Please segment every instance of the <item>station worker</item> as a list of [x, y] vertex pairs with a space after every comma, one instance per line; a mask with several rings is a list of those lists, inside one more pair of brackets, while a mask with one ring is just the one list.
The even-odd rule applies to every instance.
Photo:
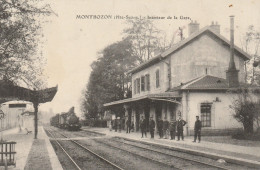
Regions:
[[198, 137], [198, 141], [200, 144], [201, 138], [201, 130], [202, 124], [200, 120], [199, 121], [199, 116], [196, 116], [196, 119], [194, 127], [194, 141], [192, 142], [196, 142], [197, 137]]
[[165, 116], [163, 123], [163, 128], [164, 138], [167, 139], [168, 139], [169, 123], [166, 117]]
[[154, 138], [154, 134], [155, 124], [155, 120], [154, 122], [153, 117], [150, 117], [149, 125], [149, 129], [151, 136], [152, 140]]
[[122, 124], [122, 122], [120, 121], [122, 121], [120, 117], [118, 117], [117, 121], [118, 119], [118, 126], [119, 132], [121, 132]]
[[129, 117], [126, 122], [126, 133], [130, 133], [131, 126], [131, 122]]
[[147, 137], [146, 130], [147, 129], [146, 126], [146, 121], [144, 117], [144, 116], [141, 117], [140, 128], [142, 133], [142, 137], [143, 139], [143, 135], [144, 133], [146, 138]]
[[169, 131], [170, 129], [170, 134], [171, 138], [169, 139], [174, 140], [175, 140], [176, 130], [176, 121], [172, 119], [170, 122]]
[[158, 124], [157, 128], [158, 126], [159, 138], [163, 138], [163, 120], [161, 120], [160, 116], [158, 119]]
[[177, 130], [178, 142], [180, 139], [181, 136], [183, 141], [184, 139], [183, 132], [183, 128], [186, 124], [187, 122], [182, 119], [180, 115], [179, 118], [178, 118], [176, 126], [177, 126]]

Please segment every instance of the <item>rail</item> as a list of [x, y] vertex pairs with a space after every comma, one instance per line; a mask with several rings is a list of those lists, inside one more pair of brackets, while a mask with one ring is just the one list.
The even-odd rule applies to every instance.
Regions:
[[[85, 150], [91, 153], [100, 159], [109, 164], [115, 168], [121, 170], [122, 170], [124, 169], [120, 167], [113, 163], [101, 156], [89, 149], [82, 145], [76, 141], [71, 139], [70, 141], [74, 143]], [[61, 145], [59, 144], [59, 145], [66, 154], [77, 168], [80, 170], [81, 170], [79, 166], [76, 163], [69, 155]], [[59, 132], [55, 132], [58, 133], [66, 138], [68, 138], [67, 136]], [[54, 136], [50, 131], [46, 129], [51, 135], [51, 136], [55, 137]], [[59, 143], [57, 140], [55, 141], [58, 143]]]

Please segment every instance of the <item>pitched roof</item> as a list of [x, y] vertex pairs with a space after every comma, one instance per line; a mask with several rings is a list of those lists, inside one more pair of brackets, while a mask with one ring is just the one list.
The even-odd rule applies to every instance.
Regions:
[[186, 90], [220, 90], [236, 90], [240, 88], [248, 88], [252, 90], [260, 90], [260, 87], [256, 85], [249, 85], [245, 83], [241, 83], [240, 81], [239, 87], [234, 88], [230, 88], [228, 85], [228, 84], [227, 80], [222, 78], [210, 75], [206, 75], [199, 77], [189, 81], [185, 83], [180, 83], [182, 84], [167, 91], [170, 92]]
[[212, 89], [227, 89], [229, 88], [226, 79], [221, 78], [209, 75], [205, 75], [190, 82], [186, 84], [181, 87], [181, 90], [196, 89], [203, 89], [207, 90]]
[[[226, 45], [230, 46], [230, 41], [223, 36], [213, 31], [211, 27], [209, 26], [207, 26], [194, 33], [187, 38], [181, 41], [172, 47], [153, 58], [143, 63], [129, 71], [126, 73], [134, 73], [147, 67], [163, 59], [169, 55], [175, 52], [184, 47], [189, 43], [194, 40], [198, 37], [207, 32], [214, 36], [225, 43]], [[239, 54], [244, 60], [248, 60], [252, 57], [237, 46], [235, 44], [234, 47], [235, 52]]]

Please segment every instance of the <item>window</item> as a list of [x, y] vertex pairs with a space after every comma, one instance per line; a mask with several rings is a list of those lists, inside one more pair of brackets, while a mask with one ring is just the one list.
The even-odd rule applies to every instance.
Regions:
[[145, 77], [143, 75], [141, 78], [141, 91], [145, 91]]
[[140, 93], [140, 78], [138, 78], [136, 79], [137, 83], [137, 93]]
[[202, 127], [211, 127], [211, 110], [212, 104], [208, 103], [205, 103], [201, 104], [201, 117]]
[[159, 78], [160, 78], [159, 74], [159, 70], [157, 70], [156, 73], [156, 88], [160, 87], [160, 83]]
[[145, 76], [145, 80], [146, 84], [145, 82], [146, 86], [146, 90], [149, 91], [150, 91], [150, 76], [151, 75], [147, 74]]

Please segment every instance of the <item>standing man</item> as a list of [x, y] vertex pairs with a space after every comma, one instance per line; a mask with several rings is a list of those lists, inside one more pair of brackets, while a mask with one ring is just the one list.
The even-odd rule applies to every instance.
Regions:
[[111, 132], [112, 130], [112, 124], [113, 126], [112, 119], [109, 123], [109, 128]]
[[179, 118], [177, 121], [177, 128], [178, 142], [180, 139], [180, 135], [182, 138], [182, 140], [184, 140], [183, 131], [183, 126], [187, 125], [186, 124], [186, 120], [185, 122], [181, 117], [180, 115]]
[[131, 120], [130, 122], [129, 117], [126, 122], [126, 133], [130, 133], [131, 125]]
[[116, 117], [115, 121], [114, 126], [115, 124], [115, 132], [117, 132], [118, 125], [118, 121]]
[[165, 116], [163, 123], [163, 127], [164, 139], [168, 139], [168, 133], [169, 123], [166, 118]]
[[149, 128], [152, 140], [154, 138], [154, 134], [155, 122], [153, 119], [153, 117], [150, 117], [149, 126]]
[[118, 117], [118, 125], [119, 133], [121, 133], [121, 125], [122, 121], [121, 123], [121, 119], [122, 118]]
[[196, 119], [194, 129], [194, 141], [192, 142], [196, 142], [197, 137], [198, 135], [198, 141], [199, 139], [198, 143], [200, 143], [201, 137], [201, 130], [202, 124], [200, 120], [199, 121], [199, 116], [196, 116]]
[[162, 138], [163, 138], [163, 120], [161, 120], [160, 116], [158, 119], [158, 127], [159, 137]]
[[144, 133], [146, 138], [147, 137], [146, 130], [146, 121], [143, 116], [141, 117], [140, 128], [142, 133], [142, 137], [143, 139], [143, 135]]
[[176, 130], [176, 121], [175, 121], [172, 119], [170, 123], [169, 129], [170, 131], [171, 140], [175, 139], [173, 140], [175, 140]]

